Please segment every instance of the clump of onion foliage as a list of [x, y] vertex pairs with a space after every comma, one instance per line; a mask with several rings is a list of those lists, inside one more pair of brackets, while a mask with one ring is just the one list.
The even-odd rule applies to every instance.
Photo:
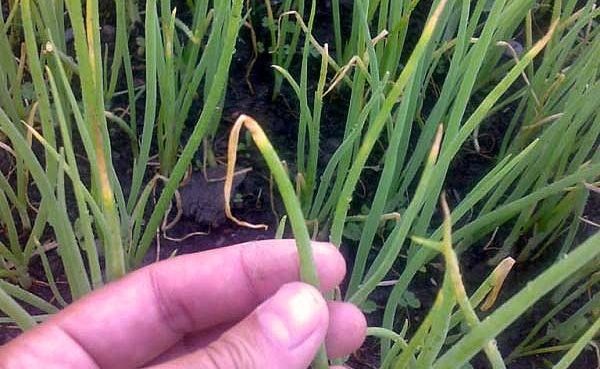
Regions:
[[[330, 2], [334, 37], [328, 45], [314, 35], [317, 1], [249, 2], [262, 13], [275, 74], [274, 99], [287, 83], [297, 98], [299, 114], [294, 173], [287, 172], [259, 123], [247, 116], [239, 117], [230, 138], [226, 200], [230, 195], [238, 135], [243, 125], [249, 130], [275, 179], [299, 247], [303, 281], [317, 285], [309, 244], [311, 238], [327, 239], [338, 246], [349, 245], [357, 250], [347, 289], [335, 297], [366, 307], [377, 288], [389, 288], [381, 326], [369, 328], [368, 334], [380, 339], [380, 368], [463, 368], [480, 351], [494, 368], [503, 368], [522, 356], [545, 353], [556, 368], [567, 368], [598, 334], [600, 233], [576, 246], [587, 201], [597, 195], [600, 176], [600, 112], [596, 99], [600, 91], [600, 42], [599, 11], [593, 1], [434, 1], [429, 5], [413, 0], [357, 0], [347, 9], [337, 0]], [[0, 129], [6, 138], [3, 148], [15, 156], [14, 177], [0, 176], [0, 217], [7, 230], [6, 244], [0, 243], [0, 309], [25, 330], [46, 317], [29, 315], [16, 299], [52, 315], [58, 308], [25, 290], [31, 281], [26, 267], [34, 254], [41, 257], [56, 300], [64, 305], [39, 240], [49, 223], [58, 244], [72, 296], [77, 298], [139, 265], [160, 226], [197, 148], [216, 133], [239, 28], [249, 20], [242, 0], [190, 2], [191, 23], [184, 23], [168, 0], [145, 1], [143, 48], [145, 59], [144, 85], [135, 85], [130, 37], [131, 24], [139, 17], [132, 3], [116, 2], [116, 44], [110, 59], [101, 44], [96, 0], [89, 0], [85, 20], [79, 0], [47, 2], [20, 0], [2, 18], [0, 41]], [[481, 133], [500, 115], [508, 126], [490, 167], [471, 188], [460, 189], [459, 196], [445, 197], [454, 162], [467, 148], [481, 154]], [[440, 256], [445, 266], [435, 301], [419, 324], [407, 320], [399, 307], [421, 270], [432, 272], [431, 262]], [[332, 94], [348, 95], [342, 140], [328, 161], [320, 162], [321, 124]], [[126, 198], [112, 162], [108, 124], [114, 124], [128, 135], [135, 160], [131, 188]], [[473, 292], [464, 286], [459, 257], [487, 244], [500, 246], [489, 262], [493, 269]], [[496, 344], [496, 338], [543, 298], [546, 313], [510, 354]], [[514, 263], [531, 263], [541, 258], [555, 261], [500, 305], [496, 299]], [[83, 144], [91, 173], [91, 184], [83, 182], [72, 142], [75, 135]], [[66, 210], [66, 188], [72, 186], [77, 205], [77, 222], [72, 224]], [[367, 177], [374, 190], [365, 206], [357, 206], [357, 189]], [[110, 111], [111, 101], [120, 94], [127, 97], [129, 113], [121, 116]], [[156, 144], [161, 172], [148, 180], [152, 143]], [[163, 183], [161, 195], [149, 218], [145, 218], [147, 203], [158, 182]], [[27, 190], [32, 182], [43, 198], [32, 216]], [[143, 127], [138, 133], [136, 100], [144, 100]], [[190, 106], [200, 88], [203, 104], [197, 117]], [[192, 136], [183, 140], [182, 129], [189, 120], [195, 122]], [[322, 349], [313, 364], [317, 369], [329, 366]], [[72, 27], [75, 54], [70, 54], [65, 30]], [[42, 145], [44, 161], [33, 152], [34, 141]], [[119, 77], [125, 76], [126, 90], [116, 91]], [[566, 308], [578, 301], [577, 309], [564, 319]], [[26, 243], [21, 245], [20, 229], [30, 234]]]

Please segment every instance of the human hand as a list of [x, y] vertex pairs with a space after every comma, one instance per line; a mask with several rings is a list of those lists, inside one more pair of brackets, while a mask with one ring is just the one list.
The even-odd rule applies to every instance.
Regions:
[[[361, 312], [350, 304], [325, 301], [316, 289], [298, 281], [298, 258], [293, 240], [274, 240], [248, 243], [196, 254], [182, 256], [143, 268], [97, 291], [69, 306], [46, 322], [22, 335], [0, 348], [0, 369], [32, 368], [62, 369], [71, 368], [144, 368], [164, 369], [173, 368], [234, 369], [306, 369], [324, 339], [330, 357], [341, 357], [349, 354], [360, 346], [365, 336], [366, 322]], [[345, 261], [333, 246], [323, 243], [312, 243], [322, 291], [330, 291], [341, 282], [345, 274]]]

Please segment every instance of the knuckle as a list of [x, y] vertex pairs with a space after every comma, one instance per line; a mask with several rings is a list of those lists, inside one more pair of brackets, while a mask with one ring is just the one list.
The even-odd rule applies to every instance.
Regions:
[[170, 298], [167, 291], [161, 286], [160, 276], [156, 275], [154, 270], [150, 269], [148, 276], [151, 290], [153, 295], [155, 307], [163, 324], [175, 335], [180, 335], [186, 332], [185, 328], [191, 324], [192, 322], [191, 316], [183, 304], [175, 299]]
[[253, 343], [243, 338], [233, 334], [225, 334], [217, 341], [206, 347], [205, 351], [206, 369], [255, 369], [262, 368], [261, 361]]

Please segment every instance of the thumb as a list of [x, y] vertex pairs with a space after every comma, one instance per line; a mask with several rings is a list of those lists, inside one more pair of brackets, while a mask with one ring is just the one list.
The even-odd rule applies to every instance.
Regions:
[[301, 283], [292, 283], [283, 286], [277, 293], [252, 312], [249, 316], [226, 332], [219, 338], [208, 346], [192, 353], [155, 367], [162, 369], [172, 368], [239, 369], [307, 369], [326, 335], [329, 319], [327, 305], [320, 293], [314, 287]]

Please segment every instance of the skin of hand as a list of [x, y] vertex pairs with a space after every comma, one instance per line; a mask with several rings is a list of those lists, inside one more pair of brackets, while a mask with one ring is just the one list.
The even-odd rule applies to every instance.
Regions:
[[299, 282], [298, 257], [293, 239], [252, 242], [190, 255], [181, 256], [145, 267], [94, 292], [69, 306], [46, 322], [26, 332], [0, 348], [0, 369], [43, 368], [49, 369], [136, 368], [166, 369], [170, 368], [237, 369], [306, 369], [324, 340], [330, 358], [344, 357], [360, 347], [365, 337], [366, 323], [364, 316], [355, 306], [346, 303], [325, 301], [320, 293], [330, 291], [340, 284], [346, 272], [344, 259], [334, 246], [324, 243], [313, 243], [314, 256], [321, 283], [321, 292], [310, 286]]

